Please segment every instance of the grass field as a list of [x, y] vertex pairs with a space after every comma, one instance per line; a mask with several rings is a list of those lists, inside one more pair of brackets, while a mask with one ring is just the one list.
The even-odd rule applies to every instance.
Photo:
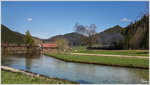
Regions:
[[70, 51], [72, 52], [79, 53], [83, 53], [96, 54], [102, 54], [115, 55], [122, 55], [135, 56], [147, 56], [148, 58], [149, 54], [149, 51], [147, 50], [93, 50], [89, 51], [91, 50], [85, 50], [84, 48], [84, 50]]
[[76, 62], [85, 63], [97, 64], [110, 65], [122, 66], [133, 67], [141, 67], [148, 68], [149, 66], [149, 59], [145, 59], [133, 58], [127, 58], [113, 57], [95, 56], [91, 56], [75, 55], [60, 54], [48, 53], [44, 53], [44, 54], [55, 57], [56, 58], [63, 59], [61, 60], [68, 61]]
[[9, 71], [3, 70], [1, 70], [1, 83], [4, 84], [71, 84], [71, 82], [69, 81], [61, 80], [44, 78], [34, 77], [28, 76], [24, 74], [20, 73], [14, 73]]
[[87, 46], [72, 46], [72, 50], [86, 50], [87, 48]]

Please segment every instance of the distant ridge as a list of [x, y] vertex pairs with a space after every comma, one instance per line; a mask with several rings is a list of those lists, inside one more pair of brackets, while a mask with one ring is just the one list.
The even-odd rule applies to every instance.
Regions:
[[84, 36], [75, 32], [71, 32], [73, 33], [69, 33], [62, 35], [57, 35], [52, 37], [48, 39], [43, 40], [43, 42], [52, 42], [57, 38], [61, 38], [59, 37], [63, 38], [66, 38], [69, 42], [69, 46], [78, 46], [80, 43], [80, 37], [84, 37]]
[[[105, 45], [110, 45], [112, 42], [122, 40], [123, 42], [124, 38], [124, 37], [121, 33], [122, 27], [118, 25], [117, 25], [113, 27], [105, 30], [102, 32], [95, 34], [101, 36], [98, 38], [101, 38], [102, 43]], [[75, 32], [71, 32], [73, 33], [69, 33], [62, 35], [57, 35], [52, 37], [48, 39], [42, 40], [45, 42], [53, 42], [56, 38], [60, 37], [65, 38], [69, 41], [69, 46], [76, 46], [80, 45], [80, 38], [82, 37], [86, 37], [82, 35]]]
[[124, 41], [124, 37], [121, 33], [121, 32], [123, 28], [121, 26], [117, 25], [111, 28], [109, 28], [107, 29], [102, 32], [101, 32], [97, 34], [100, 36], [101, 41], [103, 45], [109, 45], [113, 43], [114, 42], [120, 41]]

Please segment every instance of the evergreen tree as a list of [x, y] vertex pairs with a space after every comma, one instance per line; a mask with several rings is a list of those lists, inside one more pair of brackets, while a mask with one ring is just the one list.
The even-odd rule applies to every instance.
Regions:
[[33, 46], [34, 44], [34, 40], [31, 35], [28, 29], [27, 31], [24, 39], [24, 43], [28, 46]]
[[125, 39], [125, 43], [126, 49], [148, 49], [149, 47], [149, 17], [148, 15], [144, 15], [140, 20], [136, 21], [134, 22], [136, 23], [131, 23], [130, 25], [126, 27], [122, 30], [122, 34], [124, 35]]
[[31, 46], [35, 45], [34, 44], [34, 40], [31, 35], [29, 31], [30, 30], [27, 30], [24, 40], [24, 42], [27, 46], [27, 53], [30, 54], [31, 52]]

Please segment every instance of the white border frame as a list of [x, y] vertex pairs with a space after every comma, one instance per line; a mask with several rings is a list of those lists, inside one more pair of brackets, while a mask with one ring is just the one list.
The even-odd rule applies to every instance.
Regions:
[[[0, 0], [3, 1], [149, 1], [149, 6], [150, 4], [150, 0]], [[115, 84], [91, 84], [94, 85], [117, 85]], [[0, 3], [0, 25], [1, 23], [1, 1]], [[145, 85], [149, 85], [150, 83], [150, 69], [149, 72], [149, 84], [143, 84]], [[134, 85], [132, 84], [116, 84], [119, 85]], [[60, 85], [58, 84], [43, 84], [46, 85]], [[149, 44], [150, 42], [150, 30], [149, 31]], [[0, 69], [1, 67], [1, 55], [0, 56]], [[1, 29], [0, 30], [0, 41], [1, 39]], [[80, 85], [78, 84], [68, 84], [71, 85]], [[150, 66], [150, 57], [149, 59], [149, 68]], [[30, 85], [28, 84], [21, 84], [24, 85]], [[150, 17], [149, 19], [149, 25], [150, 23]], [[0, 71], [0, 77], [1, 75], [1, 69]], [[12, 84], [15, 85], [20, 85], [18, 84]], [[137, 85], [142, 85], [140, 84], [134, 84]], [[149, 50], [150, 48], [150, 43], [149, 45]], [[149, 56], [150, 54], [150, 49], [149, 51]], [[0, 83], [1, 81], [1, 76], [0, 78]], [[67, 85], [65, 84], [60, 84], [63, 85]], [[82, 85], [86, 85], [84, 84], [79, 84]], [[88, 85], [92, 85], [90, 84], [85, 84]], [[150, 11], [149, 9], [149, 13], [150, 15]], [[149, 8], [150, 10], [150, 5]], [[1, 46], [0, 48], [0, 49], [1, 50]], [[30, 84], [33, 85], [35, 84]], [[1, 28], [1, 24], [0, 27]], [[148, 27], [150, 28], [150, 26]], [[1, 41], [0, 44], [1, 45]], [[0, 53], [2, 52], [0, 51]], [[5, 85], [7, 85], [6, 83]], [[39, 85], [38, 83], [37, 85]]]

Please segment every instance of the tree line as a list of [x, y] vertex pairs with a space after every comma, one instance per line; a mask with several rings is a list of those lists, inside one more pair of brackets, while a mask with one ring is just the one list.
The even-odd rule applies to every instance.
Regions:
[[130, 25], [129, 25], [122, 30], [122, 34], [124, 35], [125, 39], [125, 48], [128, 49], [148, 49], [149, 47], [149, 15], [147, 15], [145, 14], [142, 18], [134, 23], [131, 22]]

